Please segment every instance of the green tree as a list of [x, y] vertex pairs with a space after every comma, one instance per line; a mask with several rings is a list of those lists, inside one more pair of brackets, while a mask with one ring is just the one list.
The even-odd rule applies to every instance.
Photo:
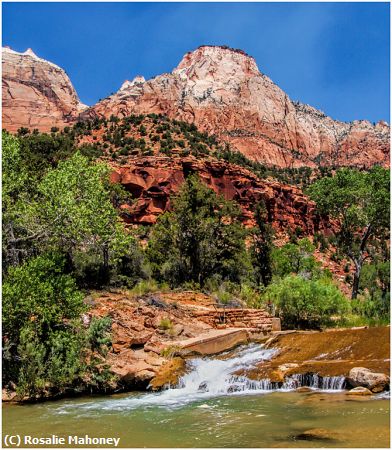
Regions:
[[272, 261], [273, 239], [274, 234], [271, 225], [268, 224], [268, 213], [264, 202], [262, 202], [257, 205], [255, 213], [256, 226], [252, 234], [251, 258], [255, 274], [256, 284], [267, 286], [271, 282], [272, 276]]
[[317, 203], [319, 211], [339, 220], [340, 228], [337, 236], [340, 247], [355, 265], [352, 290], [352, 299], [357, 298], [359, 290], [361, 271], [365, 260], [371, 257], [377, 250], [380, 240], [389, 239], [390, 193], [389, 170], [379, 167], [374, 167], [368, 172], [361, 172], [351, 169], [341, 169], [337, 171], [334, 177], [328, 177], [319, 180], [308, 189], [309, 196]]
[[86, 310], [83, 300], [83, 295], [78, 290], [74, 281], [70, 275], [64, 274], [65, 264], [64, 258], [54, 253], [37, 257], [18, 267], [10, 269], [6, 280], [3, 284], [3, 334], [4, 346], [7, 350], [7, 356], [4, 360], [5, 365], [3, 373], [6, 382], [14, 377], [18, 380], [20, 374], [23, 384], [31, 387], [34, 380], [38, 381], [37, 389], [41, 389], [42, 371], [51, 350], [51, 343], [58, 333], [73, 334], [70, 323], [79, 320], [82, 312]]
[[23, 156], [23, 162], [29, 174], [30, 178], [39, 180], [47, 171], [56, 166], [60, 161], [69, 157], [75, 152], [76, 148], [75, 148], [73, 136], [65, 134], [52, 134], [40, 133], [38, 134], [29, 134], [20, 138], [21, 153]]
[[87, 384], [107, 383], [111, 379], [102, 369], [104, 362], [102, 356], [106, 354], [111, 342], [110, 334], [111, 322], [110, 318], [93, 319], [88, 327], [82, 323], [81, 316], [87, 308], [72, 276], [66, 273], [66, 260], [60, 253], [48, 253], [29, 260], [19, 267], [11, 268], [3, 285], [3, 382], [5, 386], [11, 381], [17, 385], [17, 393], [21, 396], [40, 397], [49, 392], [53, 395], [63, 392], [67, 389], [81, 390]]
[[315, 248], [307, 238], [297, 241], [297, 244], [291, 243], [286, 244], [280, 248], [275, 248], [272, 253], [273, 269], [273, 274], [279, 277], [284, 277], [290, 274], [301, 274], [309, 277], [319, 273], [319, 265], [313, 255]]
[[157, 277], [169, 281], [173, 286], [186, 282], [195, 282], [203, 286], [207, 278], [217, 273], [224, 279], [238, 281], [243, 273], [245, 253], [244, 240], [245, 232], [239, 219], [240, 211], [234, 204], [216, 196], [213, 190], [202, 184], [196, 175], [192, 175], [187, 178], [174, 203], [172, 212], [166, 213], [160, 217], [151, 234], [148, 246], [148, 255], [153, 265], [154, 273]]
[[316, 328], [331, 323], [331, 316], [344, 314], [349, 308], [348, 301], [335, 285], [329, 279], [323, 278], [315, 280], [306, 280], [300, 276], [290, 275], [274, 283], [269, 285], [265, 292], [264, 299], [274, 305], [284, 327], [307, 328]]
[[26, 214], [31, 200], [31, 193], [34, 189], [32, 183], [21, 156], [19, 139], [3, 131], [2, 136], [2, 216], [3, 238], [2, 242], [3, 256], [3, 268], [6, 269], [10, 265], [14, 266], [19, 264], [23, 258], [29, 255], [28, 247], [25, 244], [31, 239], [29, 231], [29, 221]]

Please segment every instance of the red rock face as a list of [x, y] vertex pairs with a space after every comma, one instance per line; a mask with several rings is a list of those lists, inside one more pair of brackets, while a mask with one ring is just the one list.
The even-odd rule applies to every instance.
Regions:
[[203, 131], [215, 134], [232, 145], [252, 160], [281, 167], [315, 166], [319, 164], [369, 167], [375, 164], [389, 165], [389, 148], [390, 128], [384, 121], [374, 125], [367, 121], [356, 121], [349, 123], [335, 121], [321, 112], [307, 105], [292, 102], [288, 96], [266, 76], [260, 73], [254, 59], [243, 52], [223, 47], [204, 46], [185, 55], [178, 67], [169, 74], [164, 74], [147, 81], [138, 76], [133, 82], [126, 81], [117, 93], [103, 100], [82, 114], [83, 118], [108, 117], [113, 114], [120, 117], [140, 113], [161, 113], [175, 119], [193, 122]]
[[21, 127], [36, 128], [41, 131], [49, 131], [53, 126], [62, 127], [73, 122], [86, 107], [80, 103], [77, 95], [66, 73], [59, 67], [49, 62], [39, 58], [29, 49], [24, 53], [15, 52], [7, 48], [3, 48], [2, 59], [3, 82], [2, 87], [2, 123], [4, 128], [12, 132], [16, 131]]
[[269, 219], [275, 230], [286, 234], [288, 227], [294, 231], [296, 227], [301, 228], [306, 235], [310, 235], [319, 230], [327, 231], [332, 225], [326, 220], [320, 218], [315, 212], [315, 204], [296, 187], [282, 184], [271, 181], [262, 181], [249, 171], [238, 166], [214, 160], [208, 160], [200, 161], [193, 157], [188, 157], [181, 160], [167, 157], [146, 157], [128, 161], [129, 165], [113, 167], [112, 181], [121, 183], [136, 198], [136, 202], [132, 206], [122, 205], [124, 219], [130, 223], [149, 224], [155, 223], [159, 215], [171, 208], [170, 197], [177, 193], [188, 174], [197, 172], [201, 180], [218, 194], [223, 195], [226, 200], [234, 200], [241, 206], [243, 223], [249, 226], [254, 225], [253, 211], [255, 206], [259, 201], [264, 200], [268, 211]]

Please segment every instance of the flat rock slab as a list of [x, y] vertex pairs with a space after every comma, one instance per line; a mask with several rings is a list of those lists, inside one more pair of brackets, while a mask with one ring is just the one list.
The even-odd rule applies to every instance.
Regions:
[[186, 355], [194, 353], [204, 355], [209, 355], [219, 353], [234, 348], [235, 346], [249, 342], [249, 333], [247, 329], [241, 328], [227, 328], [222, 330], [211, 330], [197, 337], [172, 343], [181, 349], [181, 354]]

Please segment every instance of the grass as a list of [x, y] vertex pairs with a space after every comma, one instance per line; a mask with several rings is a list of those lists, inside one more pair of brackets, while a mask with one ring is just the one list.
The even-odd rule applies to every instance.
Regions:
[[165, 283], [159, 284], [154, 280], [149, 279], [151, 280], [145, 280], [141, 281], [134, 286], [129, 292], [131, 295], [136, 296], [142, 296], [149, 293], [162, 292], [166, 292], [170, 290], [169, 286]]

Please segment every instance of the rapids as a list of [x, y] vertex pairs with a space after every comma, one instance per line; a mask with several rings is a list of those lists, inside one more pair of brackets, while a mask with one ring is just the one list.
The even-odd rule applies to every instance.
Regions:
[[[343, 392], [344, 377], [292, 376], [282, 385], [276, 385], [267, 380], [255, 381], [233, 374], [240, 369], [248, 369], [272, 357], [276, 351], [254, 344], [211, 358], [196, 358], [189, 361], [188, 372], [181, 378], [178, 387], [170, 387], [158, 393], [134, 392], [119, 395], [85, 397], [26, 405], [3, 405], [3, 433], [13, 435], [20, 434], [40, 437], [48, 435], [66, 436], [70, 435], [120, 438], [120, 447], [389, 447], [389, 402], [384, 395], [376, 395], [371, 398], [352, 399]], [[297, 441], [302, 432], [317, 428], [332, 436], [329, 440]], [[296, 388], [303, 385], [311, 387], [313, 391], [305, 393], [294, 392]]]

